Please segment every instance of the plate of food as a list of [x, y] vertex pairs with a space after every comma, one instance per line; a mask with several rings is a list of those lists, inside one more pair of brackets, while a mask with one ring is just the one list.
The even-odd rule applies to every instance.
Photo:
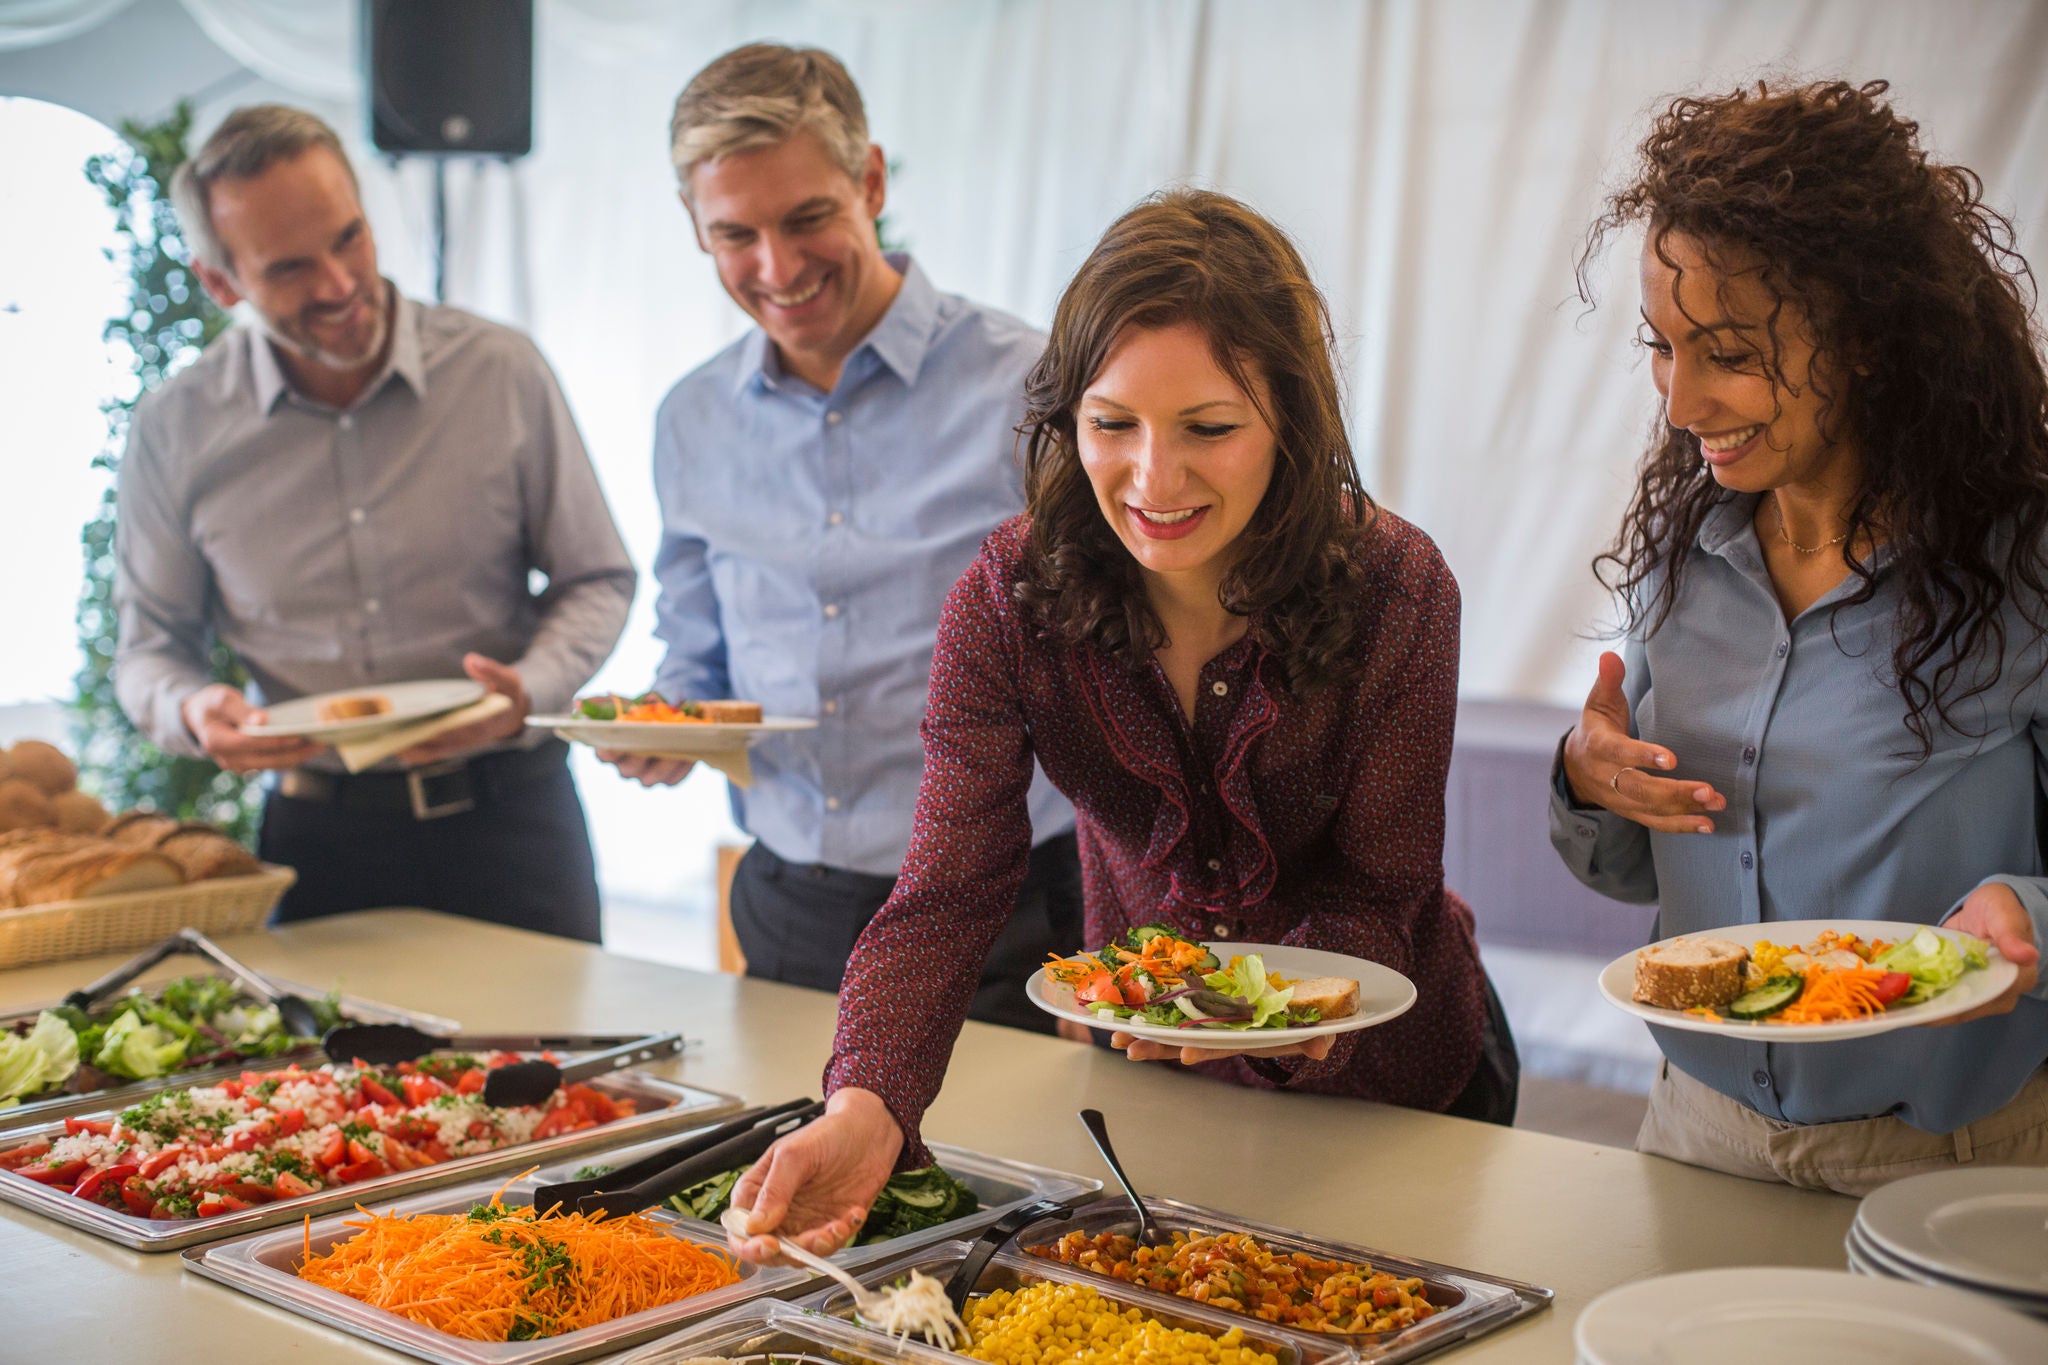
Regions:
[[1066, 958], [1053, 958], [1026, 983], [1027, 997], [1038, 1007], [1060, 1018], [1183, 1047], [1226, 1049], [1287, 1046], [1384, 1023], [1406, 1012], [1416, 1001], [1416, 987], [1402, 974], [1369, 960], [1321, 950], [1272, 944], [1192, 941], [1178, 937], [1169, 925], [1155, 924], [1131, 928], [1107, 945]]
[[365, 738], [398, 725], [439, 715], [473, 703], [484, 697], [485, 687], [471, 679], [433, 679], [376, 685], [307, 696], [267, 705], [265, 723], [242, 725], [242, 732], [254, 736], [297, 737], [317, 740], [338, 741]]
[[1815, 1042], [1864, 1037], [1953, 1017], [1994, 999], [2012, 984], [2019, 970], [1983, 941], [1960, 931], [1909, 923], [1845, 920], [1806, 920], [1743, 925], [1662, 940], [1615, 959], [1599, 975], [1601, 993], [1613, 1005], [1658, 1026], [1775, 1043]]
[[629, 697], [612, 693], [581, 698], [569, 714], [528, 716], [527, 725], [551, 730], [566, 739], [604, 749], [636, 754], [686, 757], [698, 753], [742, 750], [765, 736], [817, 728], [812, 718], [765, 716], [760, 702], [736, 700], [670, 701], [655, 692]]

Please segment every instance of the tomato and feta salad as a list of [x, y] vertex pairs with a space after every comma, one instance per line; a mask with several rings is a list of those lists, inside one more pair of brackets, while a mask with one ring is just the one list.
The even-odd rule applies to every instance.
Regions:
[[504, 1108], [485, 1105], [482, 1094], [488, 1068], [520, 1060], [515, 1053], [485, 1057], [443, 1056], [382, 1068], [341, 1064], [250, 1073], [224, 1083], [165, 1091], [110, 1118], [66, 1118], [64, 1135], [30, 1141], [0, 1153], [0, 1171], [55, 1187], [115, 1210], [155, 1219], [203, 1218], [607, 1123], [635, 1112], [634, 1104], [575, 1083], [558, 1089], [539, 1105]]

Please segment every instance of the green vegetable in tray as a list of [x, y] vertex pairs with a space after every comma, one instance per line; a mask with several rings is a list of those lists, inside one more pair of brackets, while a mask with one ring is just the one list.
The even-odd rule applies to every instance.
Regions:
[[1796, 1000], [1803, 991], [1804, 980], [1800, 975], [1787, 973], [1770, 977], [1758, 986], [1738, 996], [1727, 1005], [1726, 1011], [1730, 1017], [1743, 1020], [1762, 1019], [1783, 1009]]
[[[973, 1191], [940, 1167], [932, 1166], [892, 1176], [876, 1199], [853, 1244], [868, 1245], [908, 1235], [978, 1211], [982, 1205]], [[730, 1205], [732, 1192], [747, 1168], [737, 1168], [689, 1187], [670, 1199], [669, 1206], [682, 1213], [714, 1224]]]
[[0, 1109], [17, 1105], [21, 1098], [63, 1083], [76, 1069], [80, 1061], [77, 1036], [61, 1016], [45, 1010], [25, 1037], [0, 1031]]
[[185, 1060], [189, 1041], [156, 1022], [145, 1022], [139, 1010], [127, 1009], [115, 1018], [107, 1027], [92, 1060], [98, 1069], [132, 1079], [145, 1079], [167, 1074]]

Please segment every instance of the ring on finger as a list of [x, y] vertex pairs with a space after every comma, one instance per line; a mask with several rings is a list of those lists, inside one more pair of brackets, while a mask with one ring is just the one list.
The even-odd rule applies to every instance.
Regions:
[[1617, 769], [1610, 777], [1609, 782], [1610, 789], [1618, 795], [1618, 780], [1623, 773], [1631, 771], [1643, 771], [1642, 769], [1632, 766], [1625, 766]]

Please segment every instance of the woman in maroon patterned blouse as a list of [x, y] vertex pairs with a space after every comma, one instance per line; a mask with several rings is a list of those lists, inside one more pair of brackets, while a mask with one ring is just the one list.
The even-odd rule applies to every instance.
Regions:
[[[1190, 938], [1280, 942], [1358, 955], [1404, 972], [1418, 987], [1416, 1007], [1393, 1023], [1292, 1048], [1199, 1053], [1115, 1036], [1133, 1059], [1178, 1058], [1217, 1079], [1512, 1121], [1516, 1077], [1512, 1042], [1477, 958], [1469, 909], [1442, 883], [1443, 804], [1456, 701], [1460, 607], [1456, 583], [1428, 538], [1366, 497], [1344, 432], [1326, 308], [1291, 242], [1258, 214], [1220, 194], [1180, 190], [1143, 203], [1114, 224], [1067, 289], [1027, 391], [1027, 514], [996, 530], [950, 596], [941, 619], [923, 730], [925, 765], [909, 853], [891, 899], [860, 937], [845, 977], [825, 1117], [777, 1145], [735, 1191], [755, 1234], [781, 1229], [821, 1252], [846, 1241], [893, 1167], [926, 1164], [919, 1120], [938, 1090], [983, 958], [1014, 903], [1031, 846], [1026, 797], [1034, 757], [1076, 807], [1090, 943], [1159, 920]], [[773, 1255], [772, 1243], [756, 1235], [741, 1254]]]

